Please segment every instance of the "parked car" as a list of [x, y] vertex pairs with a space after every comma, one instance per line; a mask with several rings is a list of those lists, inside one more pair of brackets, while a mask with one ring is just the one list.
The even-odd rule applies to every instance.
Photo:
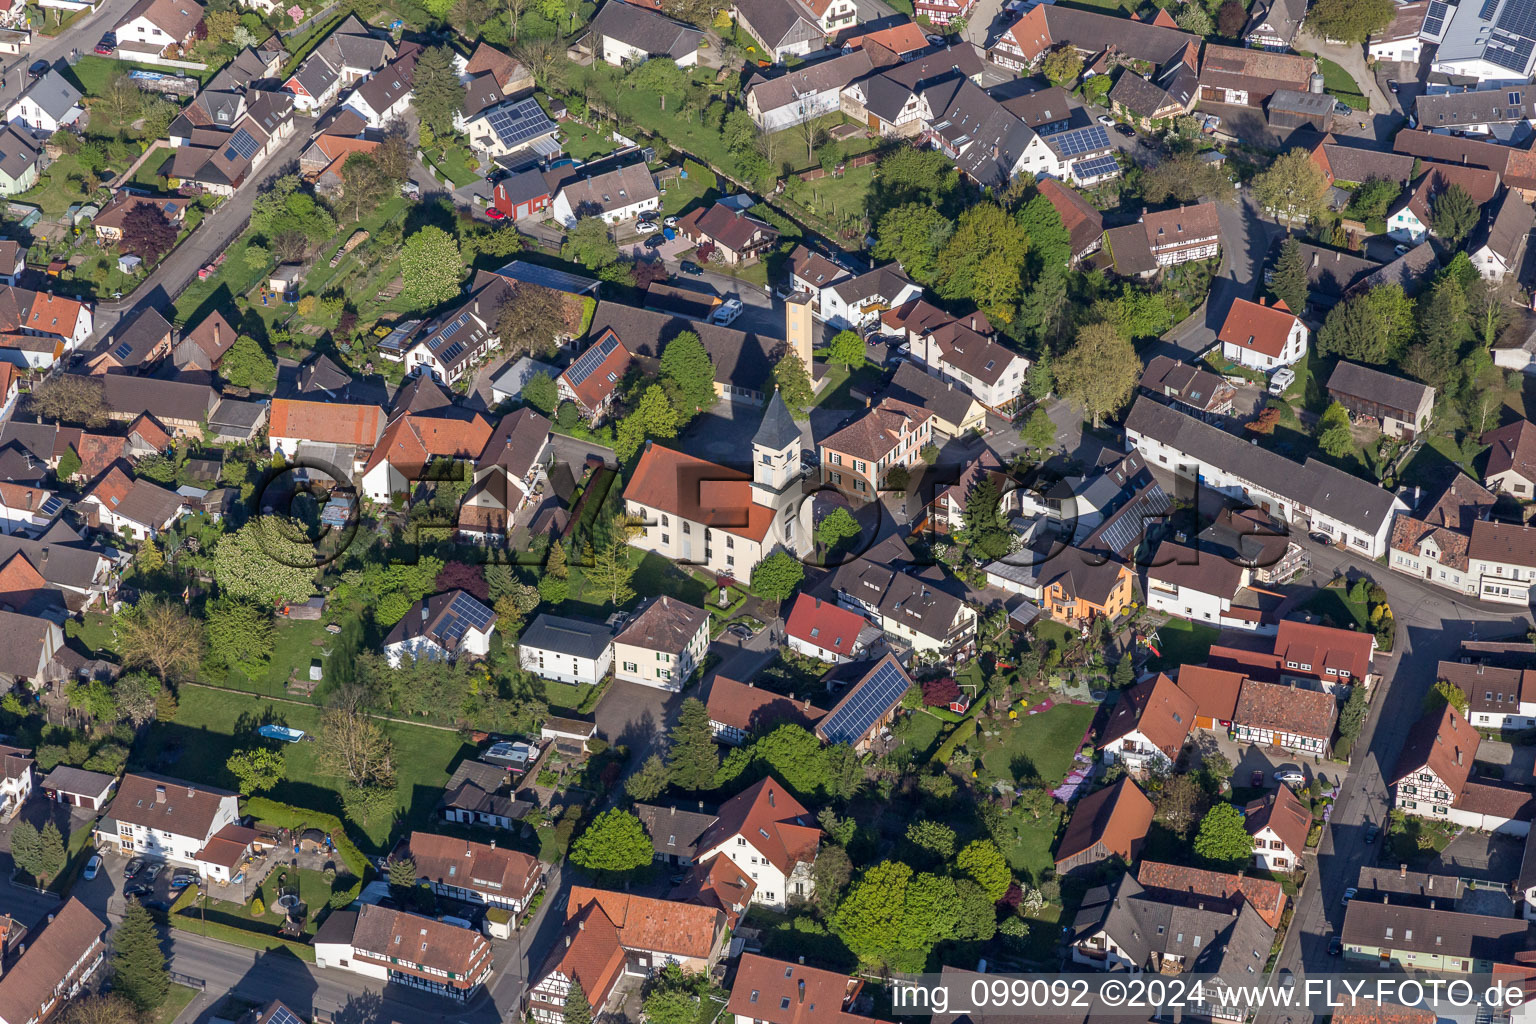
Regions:
[[664, 227], [677, 227], [678, 218], [675, 216], [667, 216], [663, 221]]
[[143, 883], [135, 883], [126, 887], [123, 892], [126, 898], [140, 898], [153, 892], [153, 886]]
[[107, 31], [101, 38], [95, 46], [95, 52], [100, 55], [111, 55], [117, 49], [117, 39], [114, 31]]
[[418, 183], [414, 181], [408, 181], [401, 185], [400, 190], [402, 197], [413, 199], [420, 199], [420, 187]]
[[801, 453], [801, 460], [804, 465], [809, 468], [817, 468], [820, 464], [819, 456], [815, 450], [811, 449], [803, 449]]
[[1102, 114], [1097, 116], [1096, 120], [1100, 125], [1111, 126], [1115, 124], [1114, 118], [1107, 114]]
[[1327, 948], [1328, 955], [1333, 956], [1339, 956], [1342, 952], [1342, 940], [1337, 936], [1332, 936], [1329, 941]]
[[1276, 771], [1273, 776], [1276, 782], [1293, 786], [1305, 785], [1306, 777], [1300, 769], [1293, 766], [1286, 766]]
[[1347, 887], [1344, 892], [1341, 901], [1341, 906], [1346, 906], [1357, 894], [1359, 890], [1355, 887]]
[[170, 889], [175, 890], [183, 889], [190, 885], [194, 884], [198, 878], [197, 872], [190, 869], [178, 869], [174, 874], [169, 884]]
[[91, 880], [96, 877], [100, 869], [102, 862], [102, 857], [98, 854], [93, 854], [86, 864], [83, 873], [84, 880]]
[[1327, 546], [1331, 546], [1335, 543], [1334, 538], [1322, 533], [1314, 531], [1309, 534], [1309, 539], [1315, 543], [1321, 544]]
[[1335, 102], [1334, 113], [1344, 116], [1348, 116], [1354, 113], [1353, 108], [1341, 102]]
[[636, 224], [635, 230], [640, 234], [649, 234], [658, 231], [658, 225], [653, 221], [641, 221]]
[[750, 639], [754, 635], [752, 629], [741, 623], [733, 623], [727, 627], [726, 631], [732, 635], [742, 640]]
[[729, 298], [711, 313], [710, 321], [721, 326], [730, 324], [741, 315], [744, 307], [740, 300], [735, 298]]
[[1250, 782], [1250, 788], [1263, 788], [1265, 783], [1264, 774], [1263, 770], [1255, 770], [1251, 773]]
[[682, 261], [680, 268], [683, 273], [692, 276], [701, 276], [704, 272], [696, 263], [689, 261]]
[[1404, 244], [1398, 244], [1394, 246], [1394, 255], [1401, 257], [1410, 251], [1410, 247]]
[[1271, 377], [1268, 386], [1268, 392], [1272, 395], [1280, 395], [1296, 380], [1295, 371], [1288, 367], [1283, 367], [1275, 372]]
[[501, 210], [495, 207], [488, 207], [485, 212], [487, 219], [494, 221], [499, 221], [506, 218], [506, 214]]
[[141, 873], [141, 877], [144, 882], [153, 883], [163, 871], [165, 867], [164, 863], [160, 862], [150, 862]]
[[643, 244], [649, 248], [658, 248], [665, 244], [667, 240], [662, 234], [653, 234], [645, 240]]
[[136, 877], [140, 871], [144, 869], [146, 862], [144, 858], [136, 857], [129, 862], [125, 868], [124, 875], [125, 880], [130, 880]]
[[1399, 83], [1396, 81], [1388, 81], [1388, 87], [1391, 92], [1395, 94], [1399, 92]]
[[32, 78], [39, 78], [46, 74], [51, 69], [52, 65], [47, 60], [39, 59], [31, 64], [28, 69], [28, 75]]
[[1134, 129], [1129, 125], [1124, 123], [1115, 125], [1115, 131], [1125, 137], [1134, 137], [1136, 133]]
[[1375, 823], [1368, 823], [1364, 833], [1364, 842], [1367, 844], [1374, 844], [1378, 839], [1380, 832], [1379, 826]]

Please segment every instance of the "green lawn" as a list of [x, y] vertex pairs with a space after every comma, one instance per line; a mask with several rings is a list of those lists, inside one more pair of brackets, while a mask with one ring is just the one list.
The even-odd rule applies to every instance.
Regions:
[[99, 612], [88, 612], [83, 616], [83, 621], [71, 619], [67, 621], [65, 631], [68, 638], [77, 640], [94, 655], [112, 650], [114, 639], [112, 624], [112, 616]]
[[[177, 70], [148, 64], [106, 58], [90, 54], [84, 54], [74, 63], [61, 71], [87, 97], [101, 96], [105, 91], [107, 83], [115, 73], [139, 70], [174, 76]], [[185, 69], [185, 76], [203, 83], [217, 72], [217, 67], [201, 70]]]
[[1160, 671], [1187, 664], [1200, 665], [1206, 662], [1210, 648], [1219, 637], [1219, 630], [1213, 627], [1197, 624], [1181, 619], [1174, 619], [1157, 628], [1159, 657], [1154, 657], [1148, 666]]
[[[668, 595], [693, 606], [701, 606], [711, 585], [658, 555], [630, 547], [629, 558], [636, 571], [630, 581], [630, 588], [639, 596]], [[556, 608], [543, 607], [539, 610], [565, 615], [582, 615], [602, 617], [614, 610], [607, 593], [589, 585], [581, 567], [572, 564], [569, 573], [569, 598]]]
[[840, 364], [828, 364], [822, 388], [815, 400], [815, 405], [827, 409], [850, 410], [863, 408], [865, 403], [851, 396], [851, 389], [862, 388], [867, 395], [883, 376], [878, 366], [868, 365], [850, 372], [849, 368]]
[[1337, 587], [1324, 587], [1303, 604], [1302, 608], [1318, 614], [1326, 624], [1349, 629], [1351, 624], [1361, 630], [1370, 630], [1368, 607], [1363, 603], [1352, 601], [1346, 589]]
[[[179, 709], [173, 721], [155, 722], [136, 744], [130, 761], [135, 769], [158, 771], [204, 784], [233, 788], [234, 781], [223, 765], [234, 750], [254, 743], [254, 729], [264, 722], [277, 722], [318, 736], [323, 711], [311, 706], [265, 700], [194, 685], [183, 685], [179, 697]], [[388, 722], [382, 726], [393, 744], [397, 774], [396, 789], [397, 823], [378, 819], [365, 824], [349, 820], [349, 833], [366, 853], [384, 853], [398, 833], [428, 825], [452, 765], [463, 751], [463, 744], [452, 731]], [[345, 817], [340, 798], [341, 779], [322, 774], [316, 763], [319, 741], [286, 744], [286, 779], [267, 795], [279, 801]]]
[[911, 760], [918, 763], [926, 762], [936, 747], [945, 723], [930, 713], [920, 710], [904, 717], [897, 723], [893, 731], [898, 743], [896, 757], [898, 761]]
[[273, 657], [265, 673], [253, 679], [238, 670], [231, 670], [225, 679], [210, 679], [211, 682], [265, 696], [287, 697], [286, 684], [292, 675], [307, 681], [311, 660], [319, 657], [325, 663], [325, 652], [335, 648], [337, 639], [325, 631], [325, 624], [321, 621], [299, 621], [278, 619], [275, 625], [275, 644]]
[[480, 172], [470, 163], [463, 146], [453, 146], [445, 148], [439, 147], [425, 151], [426, 163], [449, 178], [455, 187], [462, 187], [472, 183], [480, 177]]
[[184, 985], [171, 983], [166, 1002], [159, 1008], [145, 1018], [147, 1024], [172, 1024], [197, 996], [198, 990]]
[[983, 784], [1004, 780], [1015, 782], [1037, 778], [1050, 788], [1058, 785], [1067, 773], [1096, 712], [1094, 705], [1060, 704], [1036, 715], [1022, 714], [1014, 721], [992, 721], [988, 726], [1001, 734], [995, 737], [980, 737], [970, 745], [981, 750], [977, 770]]
[[1319, 71], [1324, 75], [1324, 91], [1359, 111], [1367, 110], [1369, 104], [1356, 80], [1340, 64], [1313, 54], [1302, 54], [1316, 57]]
[[1070, 627], [1052, 619], [1041, 617], [1034, 626], [1036, 638], [1043, 644], [1048, 643], [1057, 649], [1064, 649], [1072, 644], [1077, 638], [1077, 632]]
[[579, 123], [571, 122], [561, 129], [560, 136], [565, 153], [577, 161], [585, 162], [597, 157], [613, 152], [618, 146], [599, 130]]

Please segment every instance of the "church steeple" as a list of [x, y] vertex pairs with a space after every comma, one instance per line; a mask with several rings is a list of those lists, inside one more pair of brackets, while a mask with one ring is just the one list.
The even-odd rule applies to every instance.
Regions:
[[780, 393], [776, 389], [770, 399], [762, 421], [752, 440], [753, 482], [754, 502], [768, 506], [778, 508], [785, 493], [799, 477], [801, 433]]

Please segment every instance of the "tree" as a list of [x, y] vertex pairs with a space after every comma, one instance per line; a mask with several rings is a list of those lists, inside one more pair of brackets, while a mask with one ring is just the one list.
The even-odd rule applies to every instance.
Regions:
[[679, 428], [678, 415], [661, 385], [652, 383], [642, 393], [633, 410], [619, 422], [615, 435], [614, 450], [620, 462], [626, 462], [638, 452], [647, 438], [670, 438], [676, 436]]
[[578, 263], [593, 271], [599, 271], [617, 262], [619, 257], [619, 250], [609, 233], [608, 227], [600, 217], [586, 216], [578, 218], [576, 225], [568, 230], [561, 251], [563, 258]]
[[117, 707], [113, 692], [102, 680], [75, 681], [68, 686], [67, 697], [69, 706], [83, 711], [93, 720], [100, 723], [111, 724], [117, 720]]
[[18, 866], [41, 885], [46, 885], [64, 866], [66, 858], [65, 845], [59, 829], [52, 821], [48, 821], [40, 831], [24, 820], [15, 827], [13, 841], [13, 858]]
[[668, 775], [671, 782], [680, 788], [692, 792], [713, 789], [720, 762], [718, 749], [713, 736], [708, 709], [699, 699], [690, 697], [681, 706], [677, 723], [673, 727], [669, 736]]
[[568, 579], [569, 572], [568, 567], [568, 561], [564, 546], [560, 542], [551, 543], [545, 566], [545, 576], [561, 580]]
[[967, 498], [962, 513], [968, 546], [976, 554], [988, 560], [999, 558], [1008, 553], [1012, 542], [1012, 532], [1001, 512], [1001, 493], [996, 479], [991, 473], [982, 473]]
[[408, 891], [415, 888], [419, 878], [417, 866], [414, 860], [409, 857], [400, 857], [389, 860], [386, 867], [386, 872], [389, 883], [392, 888], [403, 891]]
[[956, 860], [957, 867], [981, 886], [991, 899], [1000, 899], [1006, 893], [1012, 881], [1012, 875], [1005, 857], [995, 843], [989, 839], [979, 839], [973, 841], [961, 850]]
[[1363, 727], [1369, 709], [1363, 686], [1351, 685], [1349, 695], [1338, 717], [1338, 727], [1341, 737], [1352, 741], [1358, 737]]
[[[506, 299], [499, 308], [495, 326], [497, 335], [503, 347], [511, 354], [548, 354], [556, 348], [558, 338], [565, 327], [565, 297], [561, 292], [540, 285], [519, 282], [509, 291]], [[548, 399], [545, 404], [536, 403], [526, 389], [533, 383], [531, 377], [523, 392], [524, 399], [546, 414], [554, 409], [554, 399]]]
[[654, 799], [664, 792], [670, 781], [670, 775], [666, 764], [660, 754], [652, 753], [637, 771], [626, 780], [625, 789], [628, 796], [634, 801], [647, 802]]
[[1201, 815], [1206, 796], [1194, 778], [1187, 773], [1174, 774], [1166, 780], [1156, 802], [1157, 811], [1169, 829], [1181, 837], [1186, 836], [1190, 828]]
[[322, 718], [320, 749], [316, 756], [316, 763], [324, 772], [341, 777], [351, 786], [361, 789], [373, 787], [389, 789], [395, 785], [395, 768], [392, 743], [379, 724], [367, 715], [362, 705], [364, 695], [360, 689], [350, 687], [339, 693]]
[[1209, 13], [1201, 6], [1197, 4], [1186, 4], [1180, 12], [1175, 16], [1175, 20], [1179, 27], [1185, 31], [1200, 36], [1209, 36], [1215, 32], [1215, 26]]
[[1105, 415], [1116, 411], [1128, 401], [1134, 392], [1140, 377], [1142, 366], [1131, 343], [1107, 323], [1088, 324], [1079, 330], [1076, 342], [1053, 364], [1059, 391], [1063, 396], [1082, 404], [1097, 428]]
[[655, 1024], [694, 1024], [699, 1011], [699, 1004], [697, 999], [687, 991], [674, 989], [656, 989], [644, 998], [642, 1006], [645, 1021]]
[[931, 854], [941, 863], [946, 863], [952, 859], [955, 851], [956, 835], [955, 830], [944, 824], [924, 819], [909, 822], [906, 832], [906, 839], [915, 846]]
[[67, 447], [59, 459], [56, 470], [57, 479], [61, 481], [67, 481], [73, 478], [82, 468], [82, 462], [73, 447]]
[[1436, 712], [1449, 705], [1462, 715], [1466, 716], [1469, 705], [1467, 694], [1457, 685], [1447, 680], [1438, 680], [1426, 696], [1424, 706], [1426, 712]]
[[1363, 44], [1368, 37], [1387, 27], [1396, 15], [1393, 0], [1318, 0], [1308, 14], [1308, 24], [1313, 33], [1324, 38], [1355, 45]]
[[1480, 216], [1479, 207], [1462, 185], [1452, 183], [1442, 190], [1434, 197], [1432, 205], [1432, 226], [1436, 234], [1448, 239], [1457, 244], [1476, 227]]
[[1193, 845], [1196, 854], [1213, 865], [1235, 868], [1247, 862], [1253, 855], [1253, 837], [1245, 830], [1242, 812], [1229, 803], [1220, 803], [1211, 809], [1202, 820]]
[[652, 844], [639, 819], [633, 814], [617, 808], [613, 808], [596, 816], [584, 832], [576, 838], [570, 849], [569, 859], [582, 868], [602, 874], [614, 875], [636, 870], [650, 864], [652, 857]]
[[452, 50], [444, 45], [427, 48], [421, 52], [415, 67], [413, 86], [413, 103], [422, 124], [428, 128], [434, 137], [447, 138], [455, 132], [455, 116], [463, 106], [466, 90], [458, 75]]
[[356, 222], [377, 209], [381, 203], [392, 196], [398, 190], [400, 182], [391, 178], [374, 154], [362, 152], [353, 152], [346, 158], [341, 169], [342, 193], [337, 206], [349, 213], [349, 221]]
[[1288, 221], [1309, 221], [1325, 212], [1328, 183], [1321, 170], [1312, 161], [1305, 147], [1291, 150], [1273, 161], [1269, 168], [1255, 177], [1251, 187], [1253, 196], [1260, 206], [1278, 218]]
[[213, 572], [221, 592], [229, 596], [268, 605], [306, 601], [314, 591], [315, 553], [312, 545], [295, 539], [303, 534], [291, 521], [276, 516], [264, 515], [252, 520], [235, 532], [221, 535], [213, 554]]
[[160, 681], [145, 673], [133, 673], [120, 677], [113, 690], [118, 715], [127, 720], [135, 729], [156, 717], [162, 687]]
[[241, 334], [226, 352], [219, 365], [219, 373], [227, 383], [237, 387], [268, 390], [275, 384], [277, 373], [275, 363], [255, 339]]
[[1042, 72], [1053, 85], [1064, 85], [1076, 79], [1083, 70], [1084, 60], [1075, 47], [1067, 43], [1047, 53], [1041, 67]]
[[122, 236], [119, 242], [119, 251], [139, 255], [146, 264], [153, 264], [174, 247], [178, 232], [177, 228], [154, 203], [142, 202], [136, 205], [124, 216], [122, 224]]
[[899, 971], [920, 971], [935, 943], [954, 935], [959, 916], [954, 881], [931, 874], [916, 874], [905, 864], [885, 860], [871, 868], [852, 886], [832, 917], [832, 929], [865, 964], [885, 964]]
[[1331, 403], [1320, 417], [1318, 423], [1317, 439], [1319, 446], [1328, 454], [1336, 458], [1341, 458], [1352, 453], [1354, 449], [1354, 444], [1350, 429], [1349, 413], [1342, 404], [1336, 401]]
[[1284, 302], [1288, 309], [1299, 315], [1305, 311], [1309, 290], [1306, 261], [1299, 242], [1295, 237], [1287, 237], [1282, 245], [1280, 255], [1276, 263], [1270, 287], [1271, 294], [1278, 300]]
[[521, 394], [522, 399], [530, 406], [546, 416], [553, 412], [558, 401], [558, 391], [553, 379], [547, 372], [541, 370], [534, 373], [524, 385]]
[[1029, 239], [1030, 263], [1037, 277], [1047, 266], [1061, 270], [1066, 269], [1073, 255], [1070, 235], [1053, 203], [1037, 190], [1033, 196], [1016, 214], [1016, 220]]
[[829, 551], [836, 548], [845, 540], [854, 539], [861, 535], [863, 528], [845, 506], [838, 506], [822, 520], [817, 529], [816, 540]]
[[160, 947], [154, 923], [148, 911], [135, 899], [129, 899], [120, 922], [112, 935], [112, 951], [110, 959], [114, 992], [126, 998], [141, 1014], [160, 1008], [167, 997], [170, 983], [166, 959]]
[[955, 225], [933, 206], [921, 203], [910, 203], [892, 209], [880, 218], [876, 230], [875, 256], [882, 260], [897, 260], [914, 281], [930, 285], [936, 278], [939, 266], [939, 255], [954, 231]]
[[264, 747], [254, 747], [234, 752], [226, 761], [226, 769], [237, 779], [242, 796], [249, 796], [269, 790], [282, 780], [285, 770], [285, 756], [280, 752]]
[[713, 405], [719, 399], [715, 389], [715, 369], [708, 353], [696, 334], [691, 331], [683, 331], [666, 344], [659, 366], [660, 377], [677, 396], [680, 413], [686, 411], [685, 419], [691, 419], [696, 413]]
[[462, 268], [461, 255], [457, 239], [436, 225], [425, 225], [407, 238], [401, 251], [401, 271], [404, 282], [404, 297], [417, 309], [426, 309], [451, 300], [458, 294]]
[[139, 1013], [132, 1003], [118, 993], [78, 996], [67, 1003], [60, 1019], [61, 1024], [139, 1024]]
[[[100, 378], [73, 374], [56, 374], [51, 375], [34, 387], [29, 397], [31, 410], [40, 419], [61, 423], [67, 422], [88, 424], [100, 417], [103, 406], [103, 387]], [[74, 469], [78, 471], [79, 460], [76, 454]]]
[[1217, 16], [1217, 30], [1222, 36], [1232, 39], [1240, 38], [1248, 19], [1245, 7], [1239, 0], [1225, 0], [1218, 9]]
[[585, 570], [586, 582], [600, 593], [607, 592], [609, 603], [617, 606], [627, 603], [635, 595], [630, 583], [636, 569], [628, 559], [629, 547], [620, 531], [614, 531], [612, 539], [596, 548], [590, 564]]
[[271, 616], [267, 610], [252, 603], [222, 595], [208, 605], [206, 613], [206, 629], [211, 652], [223, 663], [253, 678], [266, 669], [275, 646], [275, 631]]
[[592, 1009], [579, 978], [571, 980], [564, 1006], [564, 1024], [592, 1024]]
[[971, 301], [994, 323], [1008, 324], [1013, 321], [1022, 291], [1022, 278], [1029, 242], [1018, 222], [996, 203], [984, 202], [967, 208], [960, 216], [955, 232], [943, 249], [935, 287], [941, 296], [952, 301]]
[[1043, 406], [1037, 406], [1032, 412], [1025, 424], [1020, 430], [1020, 436], [1027, 446], [1038, 451], [1044, 451], [1054, 444], [1056, 436], [1056, 426]]
[[804, 579], [804, 566], [788, 552], [779, 551], [762, 560], [753, 568], [749, 589], [753, 595], [762, 599], [782, 602], [788, 598]]
[[785, 403], [792, 411], [799, 412], [810, 406], [814, 399], [814, 393], [808, 368], [798, 354], [792, 349], [786, 348], [773, 368], [773, 380]]
[[1331, 310], [1318, 333], [1318, 347], [1321, 352], [1365, 363], [1380, 364], [1390, 361], [1406, 344], [1414, 329], [1414, 304], [1396, 283], [1371, 289], [1339, 304]]
[[199, 664], [203, 649], [202, 625], [191, 618], [183, 607], [157, 598], [143, 598], [137, 605], [119, 612], [114, 620], [118, 652], [128, 666], [146, 666], [158, 675], [162, 682], [190, 672]]
[[843, 365], [851, 369], [861, 368], [866, 364], [865, 344], [863, 339], [857, 332], [850, 330], [843, 330], [833, 337], [829, 344], [829, 361]]
[[1232, 189], [1225, 171], [1218, 165], [1200, 160], [1194, 153], [1180, 153], [1144, 170], [1139, 178], [1143, 198], [1149, 202], [1159, 204], [1174, 200], [1183, 203], [1197, 202], [1206, 197], [1221, 199], [1230, 197]]
[[1352, 194], [1348, 210], [1350, 214], [1358, 219], [1385, 218], [1390, 205], [1401, 193], [1402, 187], [1398, 181], [1377, 177], [1361, 183]]

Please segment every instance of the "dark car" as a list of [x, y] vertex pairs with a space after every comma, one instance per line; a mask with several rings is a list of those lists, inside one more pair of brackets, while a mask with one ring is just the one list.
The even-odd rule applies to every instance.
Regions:
[[125, 880], [131, 880], [145, 867], [146, 861], [142, 858], [135, 857], [125, 866], [124, 876]]
[[1396, 81], [1388, 81], [1388, 87], [1391, 92], [1395, 94], [1399, 92], [1399, 83]]
[[1327, 948], [1327, 954], [1331, 956], [1339, 956], [1342, 952], [1342, 941], [1337, 935], [1330, 938]]
[[1255, 770], [1251, 773], [1250, 782], [1250, 788], [1263, 788], [1264, 784], [1264, 772], [1261, 770]]
[[140, 898], [153, 892], [153, 886], [143, 883], [136, 883], [124, 888], [124, 896], [128, 898]]
[[46, 60], [40, 59], [32, 63], [28, 69], [28, 75], [33, 78], [39, 78], [46, 74], [51, 69], [52, 65]]
[[163, 912], [170, 910], [171, 902], [162, 898], [154, 898], [142, 901], [142, 904], [146, 909]]
[[152, 883], [157, 879], [164, 869], [165, 865], [160, 862], [152, 862], [145, 867], [142, 873], [142, 881]]
[[683, 261], [680, 268], [683, 273], [692, 276], [701, 276], [704, 272], [697, 264], [690, 261]]
[[1379, 826], [1374, 823], [1369, 823], [1366, 827], [1364, 834], [1364, 842], [1367, 844], [1374, 844], [1378, 839], [1380, 832]]
[[108, 31], [104, 34], [95, 46], [95, 52], [100, 55], [111, 55], [117, 48], [117, 40], [115, 32]]
[[1121, 123], [1115, 126], [1115, 131], [1125, 137], [1135, 137], [1135, 130], [1129, 125]]
[[653, 234], [646, 238], [643, 244], [648, 248], [658, 248], [666, 243], [666, 239], [661, 234]]
[[168, 886], [173, 890], [177, 890], [182, 889], [196, 882], [198, 877], [196, 872], [188, 869], [178, 869], [174, 874]]

